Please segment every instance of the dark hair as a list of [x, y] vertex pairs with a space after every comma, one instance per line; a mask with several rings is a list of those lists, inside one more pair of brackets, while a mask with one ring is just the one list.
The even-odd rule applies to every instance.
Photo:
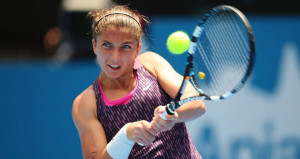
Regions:
[[109, 7], [104, 9], [99, 11], [99, 10], [89, 12], [88, 15], [93, 21], [92, 24], [92, 34], [95, 39], [97, 35], [101, 35], [102, 32], [106, 31], [110, 28], [112, 27], [121, 28], [128, 28], [131, 32], [135, 34], [138, 41], [141, 41], [143, 34], [144, 27], [145, 23], [148, 23], [148, 20], [143, 16], [136, 11], [134, 11], [123, 5], [112, 5]]

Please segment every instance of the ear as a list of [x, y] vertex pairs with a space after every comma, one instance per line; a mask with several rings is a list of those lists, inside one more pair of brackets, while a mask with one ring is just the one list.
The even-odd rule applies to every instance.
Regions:
[[135, 56], [137, 57], [141, 49], [142, 43], [139, 43], [137, 51]]
[[93, 49], [95, 55], [97, 53], [96, 48], [96, 44], [97, 44], [95, 39], [93, 37], [92, 41]]

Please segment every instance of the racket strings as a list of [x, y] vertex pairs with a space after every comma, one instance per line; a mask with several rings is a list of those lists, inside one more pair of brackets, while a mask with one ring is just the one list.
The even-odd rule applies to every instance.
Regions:
[[200, 72], [204, 72], [207, 77], [203, 80], [196, 76], [196, 81], [200, 87], [205, 92], [210, 95], [218, 95], [226, 93], [231, 90], [234, 89], [243, 78], [248, 67], [250, 55], [249, 54], [250, 50], [249, 45], [247, 31], [243, 23], [240, 19], [229, 12], [224, 13], [215, 15], [211, 18], [207, 20], [204, 26], [204, 31], [198, 39], [197, 44], [197, 51], [194, 55], [194, 70], [196, 73]]
[[[233, 20], [228, 15], [226, 16], [223, 14], [220, 15], [222, 19], [226, 19], [230, 23], [224, 23], [224, 27], [217, 27], [216, 29], [217, 24], [216, 19], [212, 19], [214, 20], [212, 27], [211, 27], [213, 32], [217, 32], [219, 28], [220, 30], [220, 34], [219, 34], [221, 38], [215, 37], [213, 36], [216, 34], [211, 34], [214, 39], [223, 39], [218, 43], [216, 43], [217, 48], [223, 47], [222, 49], [226, 52], [230, 52], [230, 51], [234, 52], [235, 55], [239, 55], [239, 53], [243, 53], [242, 49], [243, 50], [245, 50], [245, 38], [239, 38], [244, 35], [242, 35], [240, 29], [240, 28], [235, 27], [239, 24], [236, 24], [236, 20], [235, 19]], [[233, 56], [229, 57], [227, 56], [232, 54], [224, 54], [225, 58], [229, 60], [222, 60], [220, 57], [219, 63], [221, 63], [221, 66], [225, 66], [236, 65], [242, 64], [245, 68], [246, 66], [247, 68], [246, 63], [248, 60], [243, 57], [245, 56]], [[240, 79], [235, 79], [237, 76], [233, 76], [239, 72], [235, 69], [231, 69], [230, 71], [234, 73], [228, 74], [231, 75], [231, 79], [234, 79], [236, 80], [232, 80], [233, 82]], [[237, 38], [227, 38], [231, 35], [235, 35], [233, 36]], [[234, 66], [233, 68], [244, 68], [242, 67]], [[232, 29], [227, 29], [227, 30], [224, 28], [234, 28]], [[237, 45], [233, 46], [235, 44], [240, 44], [242, 45]], [[238, 42], [242, 42], [243, 43], [238, 43]], [[240, 63], [238, 62], [243, 61]], [[221, 49], [220, 52], [222, 51]], [[221, 56], [216, 56], [219, 57]]]
[[[201, 57], [202, 58], [205, 65], [210, 67], [206, 67], [206, 69], [202, 69], [203, 67], [196, 65], [195, 61], [194, 64], [194, 71], [197, 72], [204, 72], [206, 75], [207, 73], [212, 76], [209, 77], [211, 77], [210, 80], [206, 80], [204, 81], [207, 87], [208, 85], [212, 91], [217, 89], [216, 87], [218, 86], [214, 85], [210, 85], [210, 83], [219, 83], [216, 80], [218, 79], [215, 77], [214, 70], [217, 70], [217, 68], [215, 68], [215, 65], [212, 65], [209, 59], [205, 53], [209, 51], [204, 50], [204, 48], [199, 41], [197, 42], [199, 47], [197, 48], [199, 53], [200, 53]], [[196, 82], [201, 84], [202, 82], [203, 81], [196, 80]], [[200, 88], [206, 90], [204, 86], [204, 88], [200, 85], [198, 85]], [[195, 58], [193, 59], [198, 59], [197, 54], [195, 54]], [[197, 79], [198, 79], [197, 75], [196, 78]]]
[[236, 46], [240, 52], [241, 53], [245, 53], [246, 56], [237, 56], [243, 58], [238, 60], [245, 60], [241, 63], [247, 64], [245, 63], [249, 61], [248, 51], [249, 53], [250, 51], [250, 49], [247, 41], [245, 40], [248, 39], [248, 36], [245, 36], [241, 30], [241, 28], [236, 26], [242, 25], [244, 24], [238, 24], [237, 21], [238, 23], [237, 19], [233, 19], [228, 16], [222, 15], [220, 15], [227, 19], [231, 23], [226, 23], [224, 24], [231, 25], [232, 29], [227, 30], [231, 32], [230, 34], [235, 35], [233, 36], [237, 38], [232, 38], [229, 40], [234, 40], [236, 41], [229, 43], [232, 44], [241, 44]]

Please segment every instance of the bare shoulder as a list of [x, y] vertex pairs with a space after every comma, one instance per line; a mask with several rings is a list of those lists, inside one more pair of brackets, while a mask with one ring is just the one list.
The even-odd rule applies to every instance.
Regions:
[[94, 91], [92, 86], [90, 86], [86, 89], [76, 97], [73, 103], [72, 112], [73, 119], [76, 125], [80, 123], [80, 121], [84, 121], [84, 119], [97, 117], [96, 116], [96, 99]]
[[146, 52], [144, 53], [139, 55], [138, 58], [138, 59], [145, 68], [156, 77], [158, 76], [159, 72], [157, 72], [161, 70], [161, 68], [167, 69], [165, 68], [172, 68], [171, 66], [163, 57], [156, 53], [152, 52]]
[[148, 51], [149, 52], [146, 52], [142, 54], [139, 55], [138, 58], [143, 64], [143, 62], [150, 63], [155, 62], [155, 63], [162, 60], [165, 60], [163, 57], [156, 53]]
[[107, 158], [108, 154], [107, 153], [103, 154], [102, 153], [105, 148], [107, 144], [106, 135], [105, 137], [105, 132], [101, 124], [97, 118], [97, 109], [96, 98], [95, 93], [93, 89], [93, 86], [90, 86], [77, 96], [73, 103], [72, 114], [74, 123], [78, 131], [80, 137], [83, 157], [86, 158], [94, 158], [92, 157], [99, 154], [100, 159], [101, 158]]
[[80, 109], [79, 106], [84, 105], [88, 105], [86, 106], [87, 108], [89, 104], [90, 105], [94, 103], [95, 105], [96, 99], [95, 94], [92, 86], [90, 86], [86, 89], [76, 97], [73, 103], [73, 107], [77, 108], [75, 109]]

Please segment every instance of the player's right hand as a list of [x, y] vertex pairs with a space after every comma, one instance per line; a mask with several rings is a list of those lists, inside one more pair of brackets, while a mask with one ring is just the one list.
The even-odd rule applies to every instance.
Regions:
[[[154, 116], [152, 121], [151, 124], [153, 128], [154, 129], [159, 132], [163, 132], [168, 131], [172, 129], [176, 123], [178, 119], [178, 114], [175, 110], [175, 113], [172, 115], [168, 115], [170, 114], [165, 113], [165, 106], [158, 106], [154, 111]], [[164, 114], [164, 119], [161, 118], [160, 114]]]

